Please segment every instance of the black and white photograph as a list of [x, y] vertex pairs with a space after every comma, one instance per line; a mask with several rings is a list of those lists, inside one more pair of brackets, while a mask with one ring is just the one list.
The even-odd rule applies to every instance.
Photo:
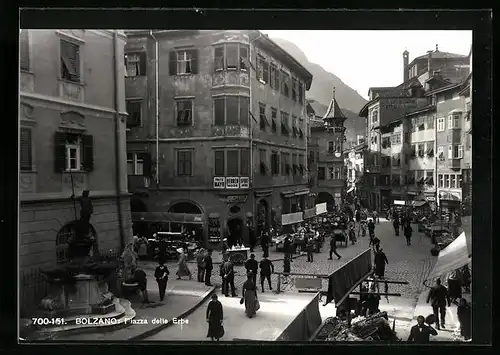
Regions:
[[68, 29], [19, 29], [19, 37], [19, 339], [24, 342], [53, 341], [235, 342], [262, 341], [415, 343], [472, 342], [475, 336], [472, 327], [472, 162], [473, 30], [394, 30]]

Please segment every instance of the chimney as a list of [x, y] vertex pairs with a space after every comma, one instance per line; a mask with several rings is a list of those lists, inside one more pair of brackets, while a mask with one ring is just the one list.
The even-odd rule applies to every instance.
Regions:
[[432, 72], [432, 51], [428, 51], [427, 54], [428, 52], [428, 72], [430, 76]]
[[407, 82], [409, 79], [409, 67], [408, 69], [409, 61], [409, 53], [406, 49], [403, 53], [403, 76], [404, 82]]

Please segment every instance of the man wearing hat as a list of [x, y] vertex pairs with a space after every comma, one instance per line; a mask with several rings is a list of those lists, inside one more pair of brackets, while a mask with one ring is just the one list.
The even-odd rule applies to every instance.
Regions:
[[255, 259], [255, 255], [253, 253], [250, 255], [250, 259], [247, 260], [244, 265], [247, 272], [247, 273], [251, 271], [253, 274], [253, 280], [255, 285], [256, 283], [256, 278], [258, 267], [258, 263]]
[[211, 281], [211, 274], [213, 269], [212, 250], [208, 249], [206, 255], [205, 254], [204, 264], [205, 268], [204, 269], [205, 275], [204, 273], [205, 281], [205, 285], [208, 286], [212, 286]]
[[226, 297], [229, 297], [229, 286], [231, 287], [231, 291], [232, 297], [238, 296], [237, 295], [235, 291], [234, 278], [234, 267], [232, 262], [227, 258], [223, 265], [222, 271], [223, 273], [223, 291]]
[[272, 261], [265, 257], [260, 261], [260, 278], [262, 290], [263, 293], [264, 291], [264, 281], [267, 279], [270, 291], [271, 289], [272, 291], [271, 279], [271, 275], [274, 271], [274, 266], [272, 262]]

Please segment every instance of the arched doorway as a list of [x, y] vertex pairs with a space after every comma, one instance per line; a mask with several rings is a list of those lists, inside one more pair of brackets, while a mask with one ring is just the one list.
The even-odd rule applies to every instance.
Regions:
[[238, 217], [230, 219], [227, 222], [227, 228], [228, 234], [227, 238], [228, 240], [228, 244], [230, 247], [239, 243], [241, 244], [242, 242], [243, 232], [243, 228], [244, 224], [242, 219]]
[[[202, 243], [203, 239], [203, 227], [199, 224], [190, 224], [170, 223], [170, 231], [175, 232], [185, 232], [190, 235], [194, 235], [195, 239]], [[185, 201], [175, 203], [170, 207], [168, 211], [169, 213], [190, 214], [195, 214], [199, 215], [204, 214], [199, 206], [192, 202]]]
[[[56, 264], [63, 264], [69, 261], [68, 256], [68, 240], [76, 235], [76, 232], [78, 228], [78, 222], [80, 221], [75, 220], [64, 225], [58, 232], [56, 236]], [[90, 223], [89, 230], [93, 237], [97, 240], [97, 233], [94, 227]], [[95, 254], [96, 250], [93, 251]]]
[[262, 199], [258, 202], [257, 207], [257, 216], [256, 220], [257, 224], [257, 236], [260, 236], [262, 231], [263, 231], [269, 228], [269, 209], [267, 201], [263, 199]]
[[326, 203], [327, 205], [327, 211], [329, 212], [333, 212], [335, 208], [335, 202], [334, 198], [330, 193], [324, 192], [320, 192], [317, 197], [316, 200], [316, 204]]

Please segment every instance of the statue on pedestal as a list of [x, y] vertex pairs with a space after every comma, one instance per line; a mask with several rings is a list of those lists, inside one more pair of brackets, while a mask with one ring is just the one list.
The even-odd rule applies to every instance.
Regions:
[[[95, 238], [91, 232], [90, 225], [90, 218], [93, 212], [93, 206], [89, 194], [89, 190], [85, 190], [78, 199], [81, 208], [80, 213], [80, 219], [76, 223], [75, 233], [73, 237], [68, 240], [68, 257], [73, 261], [79, 260], [83, 262], [88, 258], [92, 248], [95, 255], [96, 247], [96, 242]], [[75, 198], [73, 194], [72, 196], [73, 200]]]

